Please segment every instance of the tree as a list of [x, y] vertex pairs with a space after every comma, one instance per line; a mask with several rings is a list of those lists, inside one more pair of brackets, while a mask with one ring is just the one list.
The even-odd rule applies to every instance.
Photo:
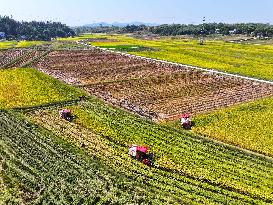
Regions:
[[43, 40], [48, 41], [52, 38], [62, 37], [75, 36], [75, 32], [70, 28], [64, 24], [57, 22], [39, 22], [35, 21], [27, 22], [18, 22], [7, 16], [0, 16], [0, 32], [4, 32], [5, 33], [8, 40], [15, 39], [21, 39], [23, 35], [27, 40]]

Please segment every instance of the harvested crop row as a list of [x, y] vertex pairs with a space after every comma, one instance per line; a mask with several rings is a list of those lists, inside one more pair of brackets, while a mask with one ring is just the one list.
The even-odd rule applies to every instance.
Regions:
[[[152, 198], [147, 196], [149, 192], [149, 187], [147, 187], [147, 193], [144, 193], [142, 186], [139, 182], [132, 180], [124, 175], [119, 173], [105, 165], [95, 157], [91, 157], [74, 146], [58, 138], [53, 134], [30, 123], [26, 123], [25, 119], [18, 119], [15, 114], [0, 111], [0, 130], [2, 131], [0, 139], [0, 165], [1, 169], [0, 178], [1, 188], [0, 193], [0, 201], [4, 204], [58, 204], [109, 203], [109, 201], [113, 203], [123, 202], [123, 204], [133, 203], [138, 204], [144, 202], [148, 203]], [[8, 193], [9, 189], [12, 190], [12, 196], [4, 193]], [[157, 202], [154, 195], [155, 202]]]
[[[80, 148], [84, 144], [84, 149], [91, 155], [102, 159], [107, 165], [129, 177], [135, 179], [146, 187], [150, 187], [156, 195], [163, 196], [164, 199], [170, 199], [167, 203], [174, 202], [178, 203], [187, 202], [191, 204], [195, 202], [201, 204], [222, 204], [227, 202], [237, 204], [252, 203], [271, 203], [270, 195], [273, 184], [271, 177], [272, 162], [267, 162], [259, 158], [249, 156], [237, 151], [189, 136], [168, 129], [135, 117], [119, 110], [109, 107], [98, 101], [93, 100], [89, 102], [83, 102], [81, 105], [69, 107], [77, 117], [74, 123], [69, 123], [59, 119], [57, 110], [38, 110], [27, 114], [31, 119], [67, 140], [78, 145]], [[151, 147], [157, 156], [156, 161], [157, 166], [151, 169], [131, 159], [127, 156], [127, 145], [130, 143], [145, 144]]]
[[39, 69], [56, 77], [65, 81], [69, 76], [74, 78], [77, 77], [81, 84], [92, 84], [99, 83], [103, 81], [106, 82], [116, 80], [121, 80], [156, 75], [162, 75], [167, 72], [174, 72], [177, 70], [172, 67], [163, 67], [159, 64], [150, 63], [139, 59], [124, 56], [115, 54], [111, 54], [98, 50], [94, 50], [92, 51], [79, 51], [75, 52], [63, 51], [62, 52], [58, 51], [50, 53], [45, 59], [41, 61], [36, 65]]
[[15, 62], [14, 63], [7, 66], [9, 68], [18, 68], [22, 67], [29, 62], [41, 55], [44, 51], [38, 50], [29, 50], [29, 51]]
[[238, 103], [251, 101], [263, 97], [273, 95], [273, 86], [261, 83], [255, 83], [251, 81], [211, 74], [204, 72], [196, 71], [188, 68], [131, 57], [94, 49], [93, 50], [77, 51], [57, 51], [50, 53], [47, 57], [36, 64], [37, 68], [42, 71], [68, 83], [81, 86], [90, 93], [99, 97], [109, 102], [123, 107], [129, 110], [151, 118], [177, 118], [179, 114], [186, 112], [197, 114], [224, 107], [230, 106]]
[[25, 49], [12, 49], [8, 50], [4, 50], [0, 51], [0, 68], [10, 63], [16, 59], [22, 56], [27, 53], [27, 50]]
[[22, 67], [33, 60], [38, 57], [43, 53], [46, 51], [42, 50], [26, 49], [25, 49], [9, 49], [11, 50], [0, 51], [0, 67], [9, 68], [17, 68]]

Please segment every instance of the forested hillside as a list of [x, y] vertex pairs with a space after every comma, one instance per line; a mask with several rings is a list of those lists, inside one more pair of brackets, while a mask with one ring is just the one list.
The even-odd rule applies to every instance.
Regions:
[[10, 17], [6, 16], [0, 16], [0, 32], [4, 34], [3, 38], [4, 37], [9, 40], [17, 39], [24, 40], [43, 40], [47, 41], [52, 39], [51, 38], [61, 37], [65, 37], [74, 36], [75, 32], [70, 28], [64, 24], [57, 22], [37, 22], [39, 21], [23, 22], [25, 21], [20, 22], [15, 20]]

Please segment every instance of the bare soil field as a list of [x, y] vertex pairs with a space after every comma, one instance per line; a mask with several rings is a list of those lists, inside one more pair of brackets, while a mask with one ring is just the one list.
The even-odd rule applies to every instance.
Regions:
[[10, 62], [23, 55], [26, 53], [26, 50], [18, 49], [11, 49], [9, 50], [0, 50], [0, 67], [2, 67]]
[[40, 61], [33, 65], [40, 70], [61, 80], [74, 85], [80, 86], [91, 94], [95, 95], [109, 102], [150, 118], [163, 119], [176, 119], [181, 113], [188, 112], [192, 114], [197, 114], [249, 101], [268, 96], [273, 95], [273, 86], [263, 83], [259, 83], [247, 80], [202, 72], [180, 66], [156, 62], [104, 51], [93, 49], [94, 50], [70, 51], [53, 51]]
[[29, 49], [11, 49], [7, 50], [0, 50], [0, 68], [12, 68], [21, 67], [25, 65], [25, 64], [29, 62], [33, 59], [41, 55], [41, 54], [46, 51], [39, 50]]

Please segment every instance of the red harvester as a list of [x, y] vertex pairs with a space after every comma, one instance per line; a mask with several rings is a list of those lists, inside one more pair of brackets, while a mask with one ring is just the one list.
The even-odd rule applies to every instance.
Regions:
[[70, 122], [71, 122], [73, 118], [72, 115], [71, 111], [67, 109], [62, 109], [64, 110], [60, 110], [59, 113], [60, 118], [62, 118]]
[[148, 148], [145, 146], [140, 146], [133, 144], [129, 146], [129, 155], [133, 158], [141, 162], [146, 165], [151, 166], [155, 165], [154, 164], [154, 154], [152, 153], [148, 153]]

